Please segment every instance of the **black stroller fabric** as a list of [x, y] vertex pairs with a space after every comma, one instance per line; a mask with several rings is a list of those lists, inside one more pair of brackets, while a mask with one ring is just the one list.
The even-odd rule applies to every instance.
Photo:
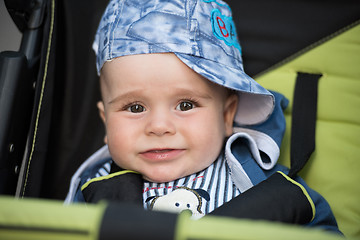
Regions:
[[66, 193], [71, 175], [83, 160], [103, 144], [104, 130], [101, 122], [97, 117], [96, 101], [100, 100], [98, 88], [98, 79], [94, 66], [95, 58], [91, 50], [91, 45], [99, 19], [107, 2], [103, 1], [47, 1], [46, 20], [43, 29], [42, 59], [37, 84], [32, 120], [26, 153], [26, 159], [23, 163], [17, 195], [21, 197], [34, 197], [63, 199]]

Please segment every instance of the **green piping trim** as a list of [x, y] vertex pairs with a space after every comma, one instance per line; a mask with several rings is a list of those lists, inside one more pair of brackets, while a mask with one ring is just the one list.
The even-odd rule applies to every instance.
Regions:
[[88, 185], [94, 182], [96, 182], [112, 178], [118, 176], [123, 175], [129, 173], [133, 173], [138, 174], [140, 173], [130, 170], [123, 170], [125, 171], [121, 171], [113, 173], [108, 175], [95, 178], [92, 179], [85, 183], [81, 188], [82, 192], [87, 186], [88, 188]]
[[49, 63], [50, 52], [51, 48], [53, 31], [54, 25], [55, 2], [55, 1], [56, 0], [52, 0], [51, 3], [51, 13], [50, 28], [48, 45], [45, 65], [42, 86], [39, 103], [36, 117], [34, 133], [33, 138], [30, 155], [28, 162], [25, 179], [21, 196], [22, 198], [24, 197], [28, 179], [30, 168], [31, 163], [34, 151], [37, 134], [39, 121], [44, 92], [46, 82], [48, 65]]
[[292, 55], [277, 63], [261, 72], [257, 74], [253, 77], [255, 79], [265, 74], [286, 64], [300, 56], [311, 50], [337, 36], [349, 30], [359, 24], [360, 24], [360, 20], [358, 20], [354, 22], [331, 34], [308, 46], [304, 48]]
[[316, 210], [315, 205], [309, 194], [306, 189], [302, 185], [291, 178], [282, 172], [280, 171], [276, 171], [279, 173], [284, 176], [287, 180], [296, 185], [301, 189], [303, 193], [306, 197], [311, 206], [313, 215], [311, 221], [315, 218]]

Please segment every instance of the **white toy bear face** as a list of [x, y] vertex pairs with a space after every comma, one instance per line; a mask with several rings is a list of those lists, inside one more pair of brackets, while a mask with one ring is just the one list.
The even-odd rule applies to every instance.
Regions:
[[150, 208], [154, 210], [165, 211], [170, 212], [179, 213], [185, 210], [191, 210], [193, 217], [197, 218], [204, 215], [201, 210], [202, 202], [202, 198], [209, 200], [209, 196], [207, 192], [203, 190], [194, 190], [189, 188], [183, 187], [179, 187], [172, 192], [164, 196], [156, 197], [151, 200], [151, 204]]

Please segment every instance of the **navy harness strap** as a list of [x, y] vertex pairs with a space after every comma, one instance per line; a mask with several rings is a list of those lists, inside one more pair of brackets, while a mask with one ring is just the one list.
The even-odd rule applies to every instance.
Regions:
[[290, 154], [291, 166], [288, 176], [294, 177], [305, 165], [315, 149], [315, 132], [316, 128], [317, 106], [318, 84], [320, 77], [321, 79], [322, 74], [311, 74], [298, 72], [295, 87], [294, 94], [292, 115], [291, 138]]

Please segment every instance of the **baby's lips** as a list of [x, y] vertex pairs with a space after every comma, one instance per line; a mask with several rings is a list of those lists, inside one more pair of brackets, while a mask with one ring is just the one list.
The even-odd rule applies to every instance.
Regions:
[[167, 148], [165, 149], [150, 149], [144, 152], [140, 153], [143, 157], [149, 160], [157, 161], [166, 160], [171, 160], [176, 158], [180, 155], [181, 155], [184, 150], [182, 149], [171, 149]]

